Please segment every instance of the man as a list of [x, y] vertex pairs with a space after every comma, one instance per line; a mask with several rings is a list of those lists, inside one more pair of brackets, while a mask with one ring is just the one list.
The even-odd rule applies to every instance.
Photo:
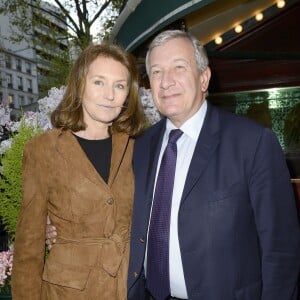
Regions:
[[[158, 35], [150, 45], [146, 60], [146, 67], [155, 104], [165, 118], [147, 130], [145, 134], [136, 140], [134, 155], [135, 189], [128, 282], [128, 300], [154, 299], [158, 300], [173, 299], [206, 300], [291, 300], [297, 297], [297, 278], [299, 270], [299, 224], [289, 174], [282, 151], [273, 132], [243, 117], [221, 111], [208, 103], [206, 97], [211, 73], [205, 51], [195, 38], [182, 31], [165, 31]], [[181, 129], [180, 136], [175, 143], [177, 147], [175, 178], [169, 195], [171, 208], [169, 213], [159, 217], [166, 220], [159, 223], [159, 231], [167, 232], [167, 237], [156, 237], [161, 233], [152, 233], [157, 223], [157, 215], [163, 208], [155, 209], [160, 200], [159, 189], [165, 189], [161, 184], [166, 179], [160, 179], [164, 151], [167, 147], [169, 133], [174, 129]], [[154, 258], [157, 251], [161, 253], [157, 263]], [[167, 272], [161, 266], [167, 261]]]

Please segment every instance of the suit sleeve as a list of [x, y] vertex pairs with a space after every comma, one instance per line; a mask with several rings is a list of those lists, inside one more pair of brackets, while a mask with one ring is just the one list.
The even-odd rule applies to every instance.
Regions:
[[35, 148], [29, 146], [30, 144], [25, 147], [23, 158], [23, 170], [22, 175], [23, 181], [22, 200], [16, 232], [16, 237], [14, 247], [14, 257], [12, 277], [12, 294], [14, 300], [41, 300], [41, 295], [42, 272], [44, 264], [45, 242], [45, 232], [47, 208], [45, 178], [48, 176], [46, 170], [42, 168], [43, 159], [41, 159], [43, 155]]
[[289, 300], [296, 299], [297, 287], [297, 279], [299, 271], [299, 253], [300, 255], [299, 226], [296, 205], [288, 171], [283, 153], [275, 135], [271, 130], [265, 129], [261, 137], [257, 147], [249, 183], [249, 192], [255, 216], [255, 220], [260, 241], [262, 256], [262, 281], [263, 285], [262, 300]]

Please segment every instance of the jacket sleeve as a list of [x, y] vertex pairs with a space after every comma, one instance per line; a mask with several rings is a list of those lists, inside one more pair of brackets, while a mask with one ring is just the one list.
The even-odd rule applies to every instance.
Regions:
[[295, 200], [289, 174], [284, 157], [283, 153], [275, 135], [271, 130], [265, 129], [261, 137], [257, 147], [255, 157], [253, 161], [252, 174], [250, 175], [249, 190], [262, 252], [262, 282], [263, 286], [262, 295], [262, 300], [289, 300], [296, 299], [297, 287], [297, 280], [299, 269], [300, 242], [299, 225]]
[[45, 249], [45, 233], [47, 209], [46, 189], [45, 182], [47, 175], [47, 171], [42, 167], [43, 163], [43, 155], [41, 149], [30, 147], [31, 143], [25, 146], [23, 157], [23, 170], [22, 175], [23, 181], [22, 200], [16, 232], [16, 237], [14, 247], [14, 258], [12, 276], [12, 294], [14, 300], [41, 300], [41, 291], [42, 275], [44, 263]]

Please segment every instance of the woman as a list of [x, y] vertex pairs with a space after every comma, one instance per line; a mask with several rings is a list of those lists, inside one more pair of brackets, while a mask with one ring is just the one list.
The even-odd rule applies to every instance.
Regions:
[[[143, 116], [139, 107], [138, 96], [138, 75], [133, 58], [115, 45], [91, 45], [81, 53], [70, 72], [66, 91], [62, 101], [51, 117], [54, 129], [40, 135], [29, 141], [24, 150], [23, 169], [23, 197], [16, 234], [12, 283], [13, 300], [20, 300], [60, 299], [64, 300], [89, 299], [126, 299], [126, 289], [130, 223], [132, 208], [134, 182], [131, 164], [134, 137], [141, 133], [143, 126]], [[59, 236], [46, 261], [44, 261], [46, 219], [47, 213]]]

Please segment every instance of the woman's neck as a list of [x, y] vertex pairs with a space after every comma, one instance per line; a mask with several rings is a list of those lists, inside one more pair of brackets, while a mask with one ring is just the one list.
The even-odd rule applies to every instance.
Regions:
[[105, 127], [100, 127], [94, 128], [88, 127], [84, 130], [76, 132], [74, 132], [74, 134], [82, 138], [89, 140], [98, 140], [107, 138], [110, 136], [109, 131], [109, 127], [107, 126]]

